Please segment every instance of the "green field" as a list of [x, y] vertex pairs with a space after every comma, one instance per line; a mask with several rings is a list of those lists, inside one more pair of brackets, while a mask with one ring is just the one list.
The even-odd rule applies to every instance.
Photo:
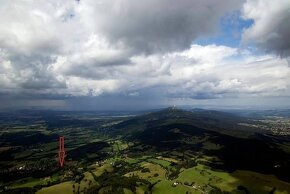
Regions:
[[37, 194], [58, 194], [56, 193], [63, 194], [61, 193], [66, 194], [73, 194], [73, 186], [72, 188], [73, 183], [71, 182], [63, 182], [65, 183], [61, 183], [53, 186], [47, 187], [49, 188], [44, 188], [38, 191]]

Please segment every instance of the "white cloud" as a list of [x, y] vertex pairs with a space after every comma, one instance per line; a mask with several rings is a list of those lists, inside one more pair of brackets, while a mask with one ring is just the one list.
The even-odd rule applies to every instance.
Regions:
[[[235, 49], [227, 48], [223, 46], [214, 46], [216, 45], [203, 46], [193, 45], [192, 48], [199, 48], [201, 53], [204, 50], [208, 50], [207, 55], [197, 61], [193, 64], [182, 67], [176, 65], [173, 76], [178, 80], [183, 79], [184, 83], [178, 83], [178, 86], [171, 88], [172, 89], [171, 93], [175, 96], [179, 95], [184, 97], [201, 98], [231, 97], [254, 96], [259, 96], [284, 95], [289, 93], [290, 70], [287, 65], [287, 61], [273, 55], [268, 55], [256, 56], [248, 52], [239, 52]], [[215, 58], [215, 56], [225, 56], [214, 61], [206, 59], [209, 59]], [[188, 51], [184, 51], [181, 55], [193, 50], [191, 49]], [[193, 53], [199, 53], [198, 49]]]
[[190, 58], [204, 62], [222, 62], [220, 61], [228, 57], [232, 57], [238, 54], [237, 52], [238, 52], [236, 48], [226, 47], [228, 46], [207, 45], [209, 46], [192, 45], [190, 49], [183, 52], [182, 54], [187, 57]]

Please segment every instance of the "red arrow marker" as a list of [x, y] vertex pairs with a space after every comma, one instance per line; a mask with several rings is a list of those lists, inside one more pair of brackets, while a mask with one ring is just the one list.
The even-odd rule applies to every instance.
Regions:
[[65, 152], [64, 145], [64, 138], [65, 137], [61, 136], [59, 138], [59, 146], [58, 157], [59, 163], [61, 167], [64, 165]]

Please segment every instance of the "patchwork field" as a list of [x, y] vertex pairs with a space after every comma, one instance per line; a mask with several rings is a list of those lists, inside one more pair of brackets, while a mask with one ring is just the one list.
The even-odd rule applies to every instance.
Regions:
[[[287, 139], [275, 136], [249, 133], [245, 132], [240, 136], [241, 131], [237, 132], [231, 129], [229, 135], [224, 129], [221, 133], [211, 129], [211, 122], [217, 125], [217, 117], [210, 122], [210, 118], [204, 123], [204, 112], [200, 117], [194, 113], [172, 109], [131, 118], [126, 117], [98, 118], [93, 114], [84, 116], [58, 116], [54, 118], [47, 118], [48, 122], [41, 122], [36, 125], [18, 122], [10, 125], [15, 131], [8, 132], [9, 125], [3, 125], [4, 130], [0, 131], [1, 179], [0, 191], [6, 194], [23, 192], [29, 194], [33, 193], [42, 194], [90, 194], [97, 193], [104, 194], [108, 193], [167, 194], [185, 193], [183, 194], [290, 194], [290, 178], [287, 172], [290, 168], [289, 143]], [[60, 135], [65, 137], [65, 144], [66, 154], [64, 167], [60, 167], [57, 160], [58, 144], [58, 139]], [[29, 117], [37, 120], [39, 117]], [[229, 128], [234, 123], [228, 123]], [[32, 129], [40, 126], [39, 130]]]

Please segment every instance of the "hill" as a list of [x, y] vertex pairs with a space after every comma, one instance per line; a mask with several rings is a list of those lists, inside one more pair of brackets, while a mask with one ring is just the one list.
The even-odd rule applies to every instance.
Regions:
[[[174, 108], [168, 108], [159, 111], [138, 116], [124, 121], [114, 126], [115, 130], [121, 133], [125, 133], [127, 140], [136, 142], [136, 149], [131, 149], [132, 152], [145, 152], [149, 150], [153, 152], [167, 151], [170, 152], [175, 151], [183, 153], [185, 152], [209, 156], [216, 159], [207, 164], [213, 168], [229, 171], [233, 171], [238, 169], [254, 171], [267, 174], [274, 174], [284, 180], [290, 180], [288, 173], [290, 169], [290, 156], [281, 149], [277, 143], [277, 137], [273, 137], [255, 132], [248, 132], [252, 129], [239, 128], [238, 123], [245, 122], [245, 118], [230, 114], [217, 111], [200, 110], [186, 111]], [[282, 139], [278, 142], [282, 144]]]
[[242, 123], [251, 123], [255, 122], [247, 118], [238, 116], [237, 114], [233, 114], [225, 112], [211, 110], [195, 109], [188, 111], [172, 107], [134, 117], [117, 124], [118, 125], [114, 125], [114, 129], [119, 130], [121, 129], [123, 133], [128, 133], [135, 132], [139, 130], [143, 130], [147, 128], [151, 128], [169, 124], [184, 124], [201, 128], [221, 133], [240, 137], [241, 136], [245, 136], [247, 137], [252, 135], [256, 132], [260, 132], [259, 129], [240, 125], [238, 124]]

